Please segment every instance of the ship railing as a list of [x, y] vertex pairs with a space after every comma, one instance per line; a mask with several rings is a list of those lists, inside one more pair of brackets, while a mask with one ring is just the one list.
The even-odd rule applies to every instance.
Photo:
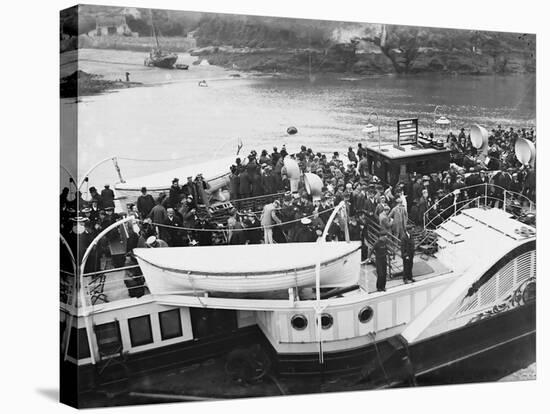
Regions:
[[237, 210], [241, 211], [246, 210], [251, 210], [254, 212], [261, 212], [265, 205], [271, 203], [275, 200], [282, 200], [285, 193], [283, 192], [279, 192], [275, 193], [267, 194], [262, 195], [244, 198], [239, 199], [229, 200]]
[[[474, 199], [471, 199], [467, 202], [462, 203], [458, 206], [454, 204], [448, 207], [442, 211], [437, 213], [437, 216], [432, 219], [432, 221], [436, 219], [441, 220], [435, 228], [427, 227], [424, 228], [424, 237], [415, 245], [423, 251], [429, 251], [437, 244], [438, 238], [437, 234], [435, 230], [448, 219], [457, 215], [464, 209], [469, 208], [473, 205], [480, 207], [481, 196], [479, 196]], [[486, 200], [498, 200], [496, 197], [488, 196]], [[447, 213], [452, 211], [452, 213], [447, 217]]]
[[[457, 201], [456, 193], [452, 204], [440, 211], [435, 211], [435, 215], [425, 224], [424, 229], [425, 234], [421, 241], [416, 246], [423, 246], [424, 251], [436, 245], [438, 237], [435, 232], [443, 223], [459, 214], [465, 209], [473, 207], [488, 207], [499, 208], [502, 204], [502, 209], [516, 218], [521, 218], [523, 209], [519, 200], [525, 201], [529, 201], [529, 208], [528, 213], [535, 214], [535, 204], [526, 197], [521, 194], [507, 190], [499, 186], [494, 186], [503, 190], [502, 197], [497, 196], [486, 193], [477, 196], [473, 198]], [[470, 187], [468, 188], [477, 187], [486, 187], [487, 183]], [[431, 239], [430, 243], [425, 242]], [[461, 189], [463, 191], [466, 187]]]
[[[82, 275], [85, 281], [85, 294], [87, 301], [87, 305], [94, 305], [98, 303], [106, 303], [111, 301], [115, 298], [123, 298], [132, 297], [134, 292], [141, 290], [139, 297], [148, 292], [148, 288], [139, 266], [140, 265], [132, 265], [86, 273]], [[124, 278], [109, 279], [108, 275], [119, 272], [124, 272]]]
[[75, 285], [75, 281], [76, 281], [74, 272], [71, 272], [60, 269], [60, 303], [67, 305], [72, 306], [74, 302]]
[[[401, 241], [393, 234], [387, 231], [386, 235], [388, 242], [388, 265], [389, 277], [402, 271], [401, 248]], [[376, 241], [380, 236], [382, 229], [381, 225], [374, 219], [367, 216], [365, 225], [368, 225], [367, 234], [367, 240], [369, 244], [369, 249]]]
[[[533, 214], [536, 212], [536, 206], [534, 202], [524, 195], [494, 184], [484, 183], [460, 188], [451, 192], [440, 199], [427, 209], [423, 216], [423, 225], [424, 229], [428, 229], [433, 228], [433, 223], [439, 220], [449, 218], [460, 210], [463, 205], [470, 205], [473, 201], [477, 200], [478, 205], [499, 207], [511, 214], [516, 218], [520, 217], [525, 212], [525, 207], [528, 206], [527, 212]], [[450, 201], [450, 205], [443, 211], [453, 211], [453, 213], [447, 217], [437, 210], [443, 201]]]

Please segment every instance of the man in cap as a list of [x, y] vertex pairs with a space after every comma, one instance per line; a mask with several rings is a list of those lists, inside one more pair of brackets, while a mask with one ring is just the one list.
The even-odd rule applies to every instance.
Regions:
[[210, 222], [206, 217], [200, 217], [195, 228], [199, 229], [199, 231], [196, 231], [196, 235], [199, 246], [208, 246], [213, 245], [213, 239], [214, 231], [217, 227], [214, 223]]
[[109, 207], [114, 207], [114, 198], [115, 196], [113, 190], [111, 190], [109, 184], [106, 184], [103, 189], [101, 193], [101, 197], [102, 205], [104, 208]]
[[422, 189], [424, 188], [422, 176], [418, 175], [415, 179], [415, 181], [412, 187], [412, 201], [418, 201], [421, 196]]
[[182, 219], [183, 227], [189, 228], [193, 227], [195, 223], [196, 211], [196, 205], [192, 195], [188, 195], [182, 202], [179, 210], [178, 211]]
[[312, 220], [307, 217], [303, 217], [299, 223], [295, 235], [295, 242], [312, 242], [316, 241], [317, 237], [315, 230], [312, 225]]
[[210, 185], [205, 181], [202, 173], [198, 173], [194, 181], [197, 196], [195, 198], [196, 202], [204, 204], [207, 209], [209, 208], [210, 204], [209, 196], [207, 192], [210, 188]]
[[418, 225], [423, 225], [424, 223], [424, 216], [428, 209], [431, 207], [432, 203], [427, 189], [423, 189], [422, 192], [421, 196], [417, 203], [417, 216], [413, 217]]
[[261, 226], [260, 222], [254, 213], [250, 209], [247, 213], [246, 217], [243, 218], [243, 223], [246, 229], [247, 229], [246, 234], [246, 238], [249, 244], [261, 244], [262, 234]]
[[378, 240], [373, 244], [369, 259], [374, 253], [375, 259], [377, 278], [376, 285], [377, 291], [381, 292], [386, 290], [385, 288], [387, 276], [387, 271], [388, 263], [387, 259], [388, 253], [388, 240], [386, 231], [381, 231]]
[[97, 189], [93, 186], [89, 188], [89, 192], [91, 197], [91, 203], [96, 202], [99, 209], [103, 208], [101, 195], [97, 192]]
[[157, 248], [168, 247], [168, 244], [164, 241], [161, 239], [160, 239], [153, 235], [154, 236], [150, 236], [146, 241], [146, 243], [147, 247], [152, 248]]
[[239, 194], [240, 198], [249, 198], [251, 194], [251, 178], [248, 170], [246, 169], [239, 174]]
[[186, 197], [190, 195], [192, 195], [195, 200], [197, 200], [198, 196], [197, 191], [195, 184], [193, 180], [193, 176], [188, 176], [187, 179], [186, 183], [182, 190]]
[[168, 207], [176, 208], [178, 205], [181, 197], [182, 189], [180, 185], [179, 184], [179, 179], [175, 177], [172, 181], [172, 184], [169, 191], [168, 202], [167, 208]]
[[152, 208], [147, 217], [151, 219], [153, 224], [163, 224], [167, 218], [166, 208], [165, 208], [162, 203], [163, 199], [160, 195], [156, 201], [156, 205]]
[[350, 162], [355, 162], [357, 165], [358, 160], [356, 154], [354, 152], [352, 147], [350, 146], [348, 149], [348, 158]]
[[366, 214], [369, 219], [374, 219], [375, 217], [375, 213], [377, 204], [375, 199], [376, 191], [374, 185], [369, 185], [367, 192], [367, 198], [365, 201], [365, 210]]
[[273, 147], [273, 152], [271, 155], [271, 163], [274, 167], [276, 165], [278, 161], [281, 156], [279, 152], [278, 151], [277, 147]]
[[141, 190], [141, 194], [138, 198], [136, 203], [137, 207], [139, 213], [141, 218], [147, 217], [155, 205], [154, 199], [151, 195], [147, 193], [147, 188], [142, 186]]
[[403, 264], [403, 269], [402, 274], [404, 283], [414, 282], [413, 275], [412, 276], [413, 261], [415, 249], [414, 239], [411, 236], [410, 231], [412, 230], [412, 226], [408, 226], [401, 240], [401, 253]]

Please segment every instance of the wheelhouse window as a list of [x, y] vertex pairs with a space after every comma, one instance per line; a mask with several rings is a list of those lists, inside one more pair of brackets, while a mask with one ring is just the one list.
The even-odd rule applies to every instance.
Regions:
[[128, 319], [128, 323], [131, 343], [132, 347], [149, 344], [153, 342], [151, 323], [149, 314], [142, 316]]
[[162, 340], [166, 340], [182, 336], [183, 335], [182, 330], [181, 317], [179, 309], [175, 309], [158, 313]]
[[122, 344], [119, 325], [118, 321], [113, 321], [115, 322], [111, 322], [95, 326], [95, 330], [97, 341], [99, 354], [104, 356], [116, 354], [122, 352]]
[[84, 359], [90, 357], [90, 353], [87, 336], [85, 328], [81, 328], [77, 330], [75, 327], [72, 327], [70, 333], [69, 344], [67, 352], [67, 355], [73, 358], [80, 359]]

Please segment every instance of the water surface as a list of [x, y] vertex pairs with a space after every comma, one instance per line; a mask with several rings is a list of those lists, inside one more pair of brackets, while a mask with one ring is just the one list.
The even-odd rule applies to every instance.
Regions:
[[[144, 53], [97, 50], [85, 50], [80, 53], [80, 70], [102, 74], [109, 79], [123, 78], [125, 70], [131, 72], [131, 81], [144, 82], [147, 86], [82, 98], [78, 104], [65, 99], [64, 105], [78, 105], [78, 133], [79, 175], [83, 173], [96, 162], [111, 155], [143, 159], [184, 159], [161, 163], [120, 161], [123, 176], [130, 177], [176, 167], [186, 162], [196, 162], [233, 153], [240, 138], [247, 149], [271, 149], [284, 143], [293, 148], [303, 144], [321, 151], [345, 150], [349, 146], [376, 141], [377, 137], [365, 135], [361, 130], [368, 121], [380, 124], [383, 141], [395, 140], [397, 119], [413, 117], [420, 119], [420, 130], [426, 132], [434, 128], [434, 110], [437, 104], [442, 106], [437, 113], [452, 119], [451, 130], [478, 123], [489, 128], [497, 126], [530, 127], [535, 125], [535, 75], [494, 76], [445, 76], [441, 75], [408, 77], [396, 76], [358, 77], [316, 74], [299, 79], [287, 79], [283, 77], [258, 77], [243, 73], [237, 78], [229, 76], [239, 72], [212, 66], [190, 66], [189, 72], [143, 67]], [[111, 164], [106, 164], [95, 171], [89, 179], [98, 185], [119, 180]], [[297, 126], [299, 133], [292, 137], [285, 134], [289, 125]], [[191, 64], [195, 58], [183, 54], [179, 61]], [[197, 87], [200, 79], [207, 80], [209, 87]]]

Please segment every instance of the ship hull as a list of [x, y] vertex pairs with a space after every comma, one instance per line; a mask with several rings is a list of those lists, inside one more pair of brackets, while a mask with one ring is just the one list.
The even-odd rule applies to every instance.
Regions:
[[[347, 391], [415, 385], [429, 385], [461, 383], [463, 378], [468, 378], [468, 382], [478, 382], [497, 379], [490, 375], [503, 364], [497, 360], [492, 367], [485, 363], [481, 369], [478, 363], [468, 364], [480, 358], [487, 360], [493, 353], [518, 343], [534, 356], [536, 331], [535, 304], [532, 303], [430, 338], [406, 348], [400, 348], [401, 338], [397, 335], [374, 344], [350, 350], [325, 354], [323, 364], [319, 363], [319, 354], [277, 354], [257, 326], [248, 326], [220, 336], [192, 341], [139, 353], [130, 354], [124, 364], [111, 364], [108, 371], [98, 377], [98, 370], [91, 365], [78, 367], [78, 393], [84, 406], [94, 406], [86, 403], [90, 391], [108, 387], [119, 387], [131, 377], [148, 375], [158, 371], [171, 370], [213, 358], [225, 358], [228, 349], [260, 344], [270, 352], [274, 374], [281, 384], [289, 383], [303, 377], [318, 378], [327, 378], [344, 376], [355, 379], [345, 385]], [[440, 372], [447, 372], [460, 365], [461, 376], [450, 377]], [[74, 372], [76, 367], [71, 363], [62, 363], [62, 372]], [[327, 391], [344, 391], [335, 384], [334, 389], [323, 389]], [[312, 389], [319, 385], [316, 381], [311, 381]], [[308, 392], [320, 392], [318, 388]]]
[[150, 61], [151, 65], [160, 68], [165, 68], [169, 69], [173, 68], [177, 60], [177, 55], [170, 55], [165, 57], [157, 58], [153, 59]]

